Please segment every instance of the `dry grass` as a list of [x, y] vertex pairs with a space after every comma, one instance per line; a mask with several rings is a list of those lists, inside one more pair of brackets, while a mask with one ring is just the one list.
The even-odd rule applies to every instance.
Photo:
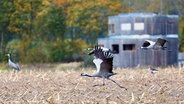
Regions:
[[[113, 83], [107, 80], [105, 86], [100, 86], [92, 87], [93, 85], [102, 83], [102, 79], [96, 78], [81, 77], [80, 74], [84, 72], [87, 73], [91, 73], [94, 71], [91, 69], [84, 69], [80, 68], [78, 63], [71, 63], [69, 64], [42, 65], [34, 66], [30, 67], [30, 65], [26, 66], [22, 66], [23, 70], [15, 73], [11, 71], [4, 71], [4, 70], [0, 72], [0, 103], [9, 104], [56, 104], [97, 104], [130, 104], [134, 103], [139, 104], [151, 104], [149, 103], [159, 104], [163, 103], [168, 104], [184, 104], [184, 68], [176, 68], [172, 67], [162, 68], [158, 68], [159, 72], [155, 74], [151, 74], [147, 69], [117, 69], [113, 71], [118, 73], [117, 75], [110, 77], [123, 86], [127, 88], [127, 90], [120, 88]], [[71, 70], [62, 70], [64, 69], [73, 69]], [[42, 70], [47, 69], [47, 72]], [[52, 71], [48, 70], [52, 68]]]

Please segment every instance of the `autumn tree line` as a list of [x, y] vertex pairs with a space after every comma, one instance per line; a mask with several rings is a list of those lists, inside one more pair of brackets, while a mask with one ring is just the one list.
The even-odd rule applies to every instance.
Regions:
[[[179, 24], [180, 30], [180, 50], [184, 52], [184, 38], [182, 41], [183, 35], [184, 37], [183, 10], [184, 6], [183, 2], [184, 0], [135, 0], [0, 0], [0, 61], [6, 61], [7, 57], [6, 58], [5, 54], [10, 53], [14, 60], [24, 63], [47, 62], [61, 62], [78, 61], [82, 60], [82, 56], [85, 54], [84, 51], [87, 47], [97, 44], [97, 38], [102, 37], [106, 37], [108, 34], [108, 16], [116, 15], [120, 13], [135, 12], [161, 12], [164, 14], [176, 14], [180, 16]], [[155, 4], [160, 4], [160, 6]]]

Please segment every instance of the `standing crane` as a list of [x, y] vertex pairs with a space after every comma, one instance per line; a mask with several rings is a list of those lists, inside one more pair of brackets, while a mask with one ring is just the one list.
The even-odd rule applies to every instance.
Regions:
[[167, 47], [164, 47], [164, 45], [167, 41], [167, 40], [159, 38], [155, 41], [157, 42], [149, 40], [145, 40], [145, 41], [141, 47], [143, 49], [152, 49], [156, 50], [161, 49], [163, 50]]
[[7, 54], [8, 58], [8, 66], [14, 70], [18, 70], [19, 72], [20, 68], [18, 65], [11, 61], [10, 56], [10, 54]]
[[111, 81], [117, 85], [121, 88], [125, 88], [121, 86], [115, 81], [109, 78], [112, 76], [118, 73], [115, 73], [111, 70], [113, 70], [113, 54], [108, 51], [104, 51], [102, 47], [95, 46], [95, 48], [90, 51], [91, 52], [87, 54], [91, 55], [94, 54], [94, 56], [93, 63], [95, 64], [97, 71], [92, 74], [86, 74], [82, 73], [81, 76], [94, 77], [98, 77], [103, 78], [103, 84], [101, 85], [93, 85], [96, 86], [104, 86], [105, 84], [104, 80], [107, 79]]

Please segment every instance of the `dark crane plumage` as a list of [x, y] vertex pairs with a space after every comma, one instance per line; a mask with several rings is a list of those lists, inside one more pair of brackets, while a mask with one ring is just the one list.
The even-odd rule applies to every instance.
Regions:
[[125, 88], [121, 86], [114, 81], [115, 80], [110, 79], [111, 76], [117, 74], [112, 71], [113, 69], [113, 55], [109, 50], [105, 50], [101, 47], [95, 46], [95, 48], [90, 51], [89, 54], [90, 55], [94, 54], [94, 59], [93, 61], [96, 67], [96, 69], [97, 69], [95, 73], [91, 74], [83, 74], [82, 72], [81, 76], [96, 77], [104, 78], [103, 79], [103, 84], [101, 85], [105, 85], [104, 80], [106, 79], [110, 80], [119, 86], [119, 87], [123, 88]]
[[152, 74], [154, 74], [158, 72], [158, 70], [154, 68], [150, 67], [149, 70]]

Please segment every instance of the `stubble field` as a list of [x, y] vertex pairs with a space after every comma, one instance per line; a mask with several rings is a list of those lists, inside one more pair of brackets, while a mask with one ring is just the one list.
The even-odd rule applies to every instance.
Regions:
[[92, 73], [95, 71], [94, 68], [80, 68], [80, 63], [71, 63], [67, 64], [62, 64], [46, 65], [42, 64], [38, 65], [25, 65], [21, 66], [22, 70], [18, 72], [14, 72], [9, 70], [4, 70], [0, 71], [0, 103], [5, 104], [136, 104], [152, 104], [184, 104], [184, 68], [169, 67], [163, 68], [158, 68], [159, 72], [155, 74], [151, 74], [146, 68], [118, 69], [115, 69], [114, 72], [118, 73], [117, 75], [110, 77], [122, 86], [126, 87], [127, 90], [119, 87], [115, 84], [108, 80], [105, 81], [106, 85], [93, 87], [93, 85], [102, 83], [102, 79], [98, 78], [81, 77], [80, 74], [83, 73]]

